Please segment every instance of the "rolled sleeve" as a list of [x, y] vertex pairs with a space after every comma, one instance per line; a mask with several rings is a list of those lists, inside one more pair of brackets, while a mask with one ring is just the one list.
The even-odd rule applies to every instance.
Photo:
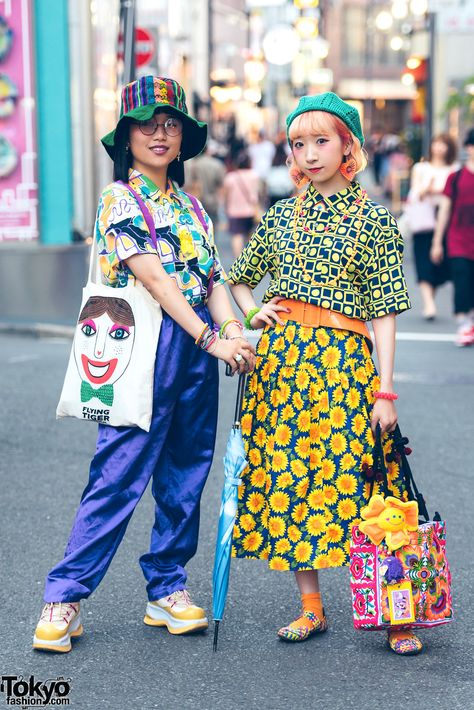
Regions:
[[367, 316], [369, 320], [393, 313], [401, 313], [411, 307], [402, 267], [403, 253], [403, 240], [397, 226], [395, 219], [389, 214], [388, 227], [381, 229], [380, 235], [376, 243], [374, 256], [368, 265], [361, 289], [364, 299]]
[[268, 272], [270, 268], [269, 257], [268, 232], [268, 219], [269, 211], [264, 216], [250, 240], [229, 271], [228, 280], [230, 284], [234, 284], [244, 283], [248, 285], [252, 288], [256, 287]]

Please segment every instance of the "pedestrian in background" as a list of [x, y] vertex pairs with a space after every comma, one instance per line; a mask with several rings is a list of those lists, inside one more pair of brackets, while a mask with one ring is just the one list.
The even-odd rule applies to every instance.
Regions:
[[215, 157], [213, 151], [214, 145], [209, 141], [204, 152], [192, 160], [190, 164], [185, 187], [189, 184], [189, 191], [196, 197], [200, 199], [213, 225], [214, 231], [216, 235], [219, 221], [219, 207], [222, 196], [222, 188], [225, 175], [225, 168], [221, 160]]
[[238, 256], [248, 241], [249, 237], [255, 226], [256, 216], [260, 209], [260, 181], [258, 175], [251, 167], [248, 153], [244, 150], [237, 157], [234, 169], [227, 173], [224, 179], [223, 191], [225, 208], [231, 239], [232, 250], [234, 257]]
[[251, 167], [261, 180], [265, 183], [267, 174], [272, 164], [272, 162], [276, 149], [274, 143], [266, 137], [265, 131], [261, 130], [253, 134], [253, 138], [248, 146], [247, 150], [250, 158]]
[[456, 344], [461, 347], [474, 344], [474, 127], [467, 134], [464, 144], [467, 152], [467, 160], [464, 166], [458, 171], [449, 175], [442, 197], [431, 250], [431, 258], [434, 264], [441, 264], [443, 257], [443, 237], [447, 234], [447, 249], [454, 288], [454, 310], [457, 323]]
[[[287, 117], [287, 133], [293, 160], [292, 174], [298, 187], [308, 186], [299, 196], [278, 202], [265, 213], [251, 240], [228, 274], [232, 294], [244, 314], [246, 327], [264, 329], [257, 347], [257, 365], [248, 383], [241, 422], [249, 466], [243, 474], [234, 537], [234, 553], [237, 557], [268, 560], [269, 569], [294, 572], [301, 596], [302, 614], [278, 631], [279, 638], [295, 643], [327, 630], [328, 623], [321, 596], [318, 569], [348, 565], [351, 527], [360, 520], [360, 511], [368, 502], [371, 492], [362, 470], [373, 461], [374, 431], [379, 424], [383, 433], [385, 451], [393, 446], [392, 434], [397, 422], [393, 384], [396, 315], [410, 307], [402, 266], [403, 242], [394, 218], [386, 208], [373, 202], [353, 178], [367, 164], [362, 148], [364, 138], [357, 110], [331, 92], [302, 97], [295, 111]], [[389, 646], [395, 653], [419, 653], [422, 642], [410, 631], [389, 630]], [[388, 478], [391, 491], [397, 498], [407, 498], [400, 466], [394, 461]], [[256, 306], [252, 291], [267, 273], [272, 277], [261, 307]], [[372, 321], [380, 371], [379, 377], [374, 366], [366, 320]]]
[[295, 187], [293, 182], [290, 177], [287, 165], [287, 152], [282, 144], [278, 142], [272, 164], [267, 175], [266, 183], [268, 199], [268, 206], [271, 206], [280, 200], [288, 197], [293, 194]]
[[412, 169], [410, 189], [407, 200], [406, 213], [409, 228], [412, 233], [416, 272], [422, 300], [423, 317], [428, 320], [434, 319], [436, 315], [435, 292], [449, 277], [448, 264], [446, 257], [436, 264], [431, 260], [430, 255], [437, 215], [448, 176], [460, 167], [456, 164], [457, 147], [453, 139], [447, 134], [440, 134], [432, 139], [427, 160], [415, 164]]
[[[148, 601], [144, 623], [153, 626], [166, 626], [173, 635], [203, 630], [208, 624], [204, 610], [193, 604], [188, 592], [185, 566], [195, 553], [198, 540], [200, 499], [212, 461], [216, 433], [218, 390], [218, 357], [240, 371], [254, 366], [253, 348], [242, 337], [241, 326], [235, 317], [224, 285], [224, 275], [213, 240], [212, 226], [201, 205], [180, 189], [184, 181], [183, 161], [200, 153], [206, 144], [207, 126], [189, 116], [183, 88], [173, 79], [145, 76], [123, 87], [120, 119], [115, 129], [101, 140], [114, 164], [114, 181], [104, 189], [100, 198], [95, 228], [103, 282], [119, 288], [138, 278], [164, 309], [155, 365], [153, 411], [150, 432], [135, 428], [99, 425], [97, 447], [90, 468], [89, 482], [83, 493], [63, 559], [47, 575], [44, 599], [46, 603], [36, 630], [33, 645], [36, 649], [63, 652], [71, 651], [71, 638], [83, 634], [79, 603], [97, 588], [112, 560], [136, 506], [151, 479], [156, 507], [149, 552], [139, 559], [147, 583]], [[157, 241], [156, 247], [136, 197], [123, 182], [139, 195], [154, 222]], [[94, 321], [88, 321], [86, 334], [94, 336]], [[221, 326], [220, 340], [213, 331], [214, 322]], [[110, 337], [119, 337], [111, 330]]]

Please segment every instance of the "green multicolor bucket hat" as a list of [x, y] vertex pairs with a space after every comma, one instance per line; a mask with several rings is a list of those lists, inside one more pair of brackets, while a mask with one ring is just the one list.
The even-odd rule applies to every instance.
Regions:
[[162, 77], [144, 76], [124, 86], [122, 90], [120, 116], [119, 120], [115, 129], [103, 137], [101, 141], [110, 157], [114, 160], [115, 148], [115, 139], [117, 131], [122, 124], [129, 119], [138, 120], [149, 120], [157, 110], [162, 109], [174, 114], [183, 121], [183, 129], [181, 151], [181, 160], [186, 160], [200, 154], [206, 145], [207, 137], [207, 124], [199, 121], [189, 116], [184, 89], [174, 80]]
[[363, 145], [365, 140], [362, 130], [359, 113], [356, 108], [344, 101], [333, 92], [326, 92], [321, 94], [312, 96], [310, 95], [302, 96], [299, 101], [297, 108], [289, 114], [286, 120], [288, 142], [290, 143], [289, 134], [290, 127], [295, 118], [303, 113], [311, 111], [324, 111], [337, 116], [343, 121], [354, 135], [359, 139], [361, 146]]

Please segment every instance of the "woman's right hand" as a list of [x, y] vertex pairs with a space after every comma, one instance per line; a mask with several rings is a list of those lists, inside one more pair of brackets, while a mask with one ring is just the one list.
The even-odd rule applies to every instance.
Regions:
[[210, 354], [228, 363], [232, 369], [232, 374], [238, 371], [240, 373], [253, 371], [255, 364], [255, 348], [247, 341], [243, 338], [225, 339], [219, 339], [214, 349]]
[[251, 327], [255, 330], [262, 328], [266, 325], [273, 327], [277, 324], [284, 325], [284, 321], [279, 318], [278, 313], [283, 312], [290, 313], [292, 309], [277, 305], [282, 300], [287, 300], [281, 296], [275, 296], [267, 303], [263, 304], [259, 311], [253, 317], [250, 322]]

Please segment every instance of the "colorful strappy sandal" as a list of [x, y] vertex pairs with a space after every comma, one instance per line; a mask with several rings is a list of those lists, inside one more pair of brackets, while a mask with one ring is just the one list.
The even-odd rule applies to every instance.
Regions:
[[423, 647], [422, 643], [418, 637], [411, 631], [388, 631], [387, 640], [390, 648], [393, 652], [399, 655], [411, 656], [412, 655], [417, 655], [422, 651]]
[[295, 628], [290, 625], [282, 628], [278, 631], [278, 636], [281, 640], [291, 642], [297, 642], [304, 641], [312, 635], [325, 632], [329, 628], [325, 614], [322, 618], [317, 617], [313, 612], [307, 611], [300, 616], [307, 619], [311, 622], [310, 626], [303, 625]]

